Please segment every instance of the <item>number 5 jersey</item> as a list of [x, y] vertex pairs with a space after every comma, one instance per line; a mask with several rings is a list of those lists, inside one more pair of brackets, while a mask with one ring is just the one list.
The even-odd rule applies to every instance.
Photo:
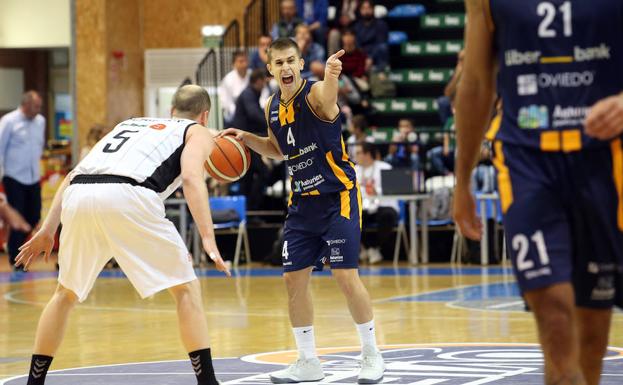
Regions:
[[89, 153], [76, 167], [76, 174], [99, 175], [106, 174], [127, 177], [137, 182], [137, 184], [155, 191], [164, 200], [181, 185], [181, 168], [180, 161], [185, 142], [185, 135], [188, 128], [197, 122], [185, 119], [134, 118], [119, 123], [114, 129], [95, 145]]

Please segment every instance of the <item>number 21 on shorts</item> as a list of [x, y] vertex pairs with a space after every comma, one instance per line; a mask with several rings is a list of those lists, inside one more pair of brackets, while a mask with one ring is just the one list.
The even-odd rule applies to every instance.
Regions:
[[[520, 271], [529, 270], [534, 268], [534, 261], [527, 258], [530, 245], [530, 241], [526, 235], [522, 234], [517, 234], [513, 236], [511, 243], [513, 250], [517, 252], [517, 269]], [[549, 265], [549, 257], [546, 246], [543, 232], [540, 230], [533, 234], [530, 238], [537, 248], [537, 252], [541, 265], [544, 266]]]

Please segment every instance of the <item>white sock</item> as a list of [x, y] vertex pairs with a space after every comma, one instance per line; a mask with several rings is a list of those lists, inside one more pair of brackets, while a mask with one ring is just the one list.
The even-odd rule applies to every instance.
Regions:
[[356, 325], [360, 338], [362, 348], [368, 346], [378, 350], [376, 342], [375, 329], [374, 318], [372, 320], [366, 323]]
[[314, 332], [313, 326], [309, 326], [305, 327], [294, 327], [293, 331], [300, 358], [304, 359], [308, 359], [317, 357], [316, 350]]

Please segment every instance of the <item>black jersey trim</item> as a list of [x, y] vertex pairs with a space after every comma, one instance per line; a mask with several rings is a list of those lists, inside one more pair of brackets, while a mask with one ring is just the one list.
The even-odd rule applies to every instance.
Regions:
[[184, 129], [183, 140], [182, 144], [164, 161], [156, 168], [152, 174], [139, 185], [161, 193], [165, 191], [181, 173], [181, 155], [185, 147], [187, 134], [190, 127], [197, 124], [195, 121], [187, 125]]

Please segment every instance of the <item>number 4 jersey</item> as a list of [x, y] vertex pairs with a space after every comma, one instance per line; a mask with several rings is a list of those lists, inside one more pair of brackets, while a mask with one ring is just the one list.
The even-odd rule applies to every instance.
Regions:
[[105, 174], [129, 177], [141, 185], [157, 192], [163, 200], [181, 185], [181, 154], [185, 144], [185, 134], [188, 128], [197, 122], [184, 119], [168, 119], [134, 118], [119, 123], [114, 129], [95, 145], [89, 153], [76, 167], [76, 174], [83, 174], [96, 175]]
[[267, 114], [268, 124], [278, 142], [287, 164], [288, 174], [291, 180], [291, 192], [303, 196], [339, 192], [353, 189], [356, 185], [356, 176], [353, 164], [349, 161], [341, 134], [341, 124], [339, 120], [339, 115], [332, 121], [324, 120], [317, 115], [308, 102], [308, 95], [314, 82], [304, 80], [299, 89], [291, 99], [286, 102], [282, 101], [280, 91], [274, 94], [269, 101]]
[[592, 139], [583, 134], [583, 123], [590, 107], [603, 98], [623, 92], [623, 0], [525, 0], [519, 1], [489, 0], [499, 66], [498, 89], [503, 102], [503, 115], [500, 124], [494, 124], [488, 138], [497, 138], [505, 143], [539, 148], [543, 151], [576, 151], [586, 147], [607, 146], [608, 143]]

